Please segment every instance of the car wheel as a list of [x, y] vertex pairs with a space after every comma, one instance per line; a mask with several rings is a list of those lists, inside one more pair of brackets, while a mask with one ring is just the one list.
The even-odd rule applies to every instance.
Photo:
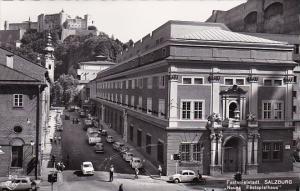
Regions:
[[180, 180], [179, 179], [175, 179], [174, 182], [174, 183], [178, 184], [176, 183], [180, 183]]

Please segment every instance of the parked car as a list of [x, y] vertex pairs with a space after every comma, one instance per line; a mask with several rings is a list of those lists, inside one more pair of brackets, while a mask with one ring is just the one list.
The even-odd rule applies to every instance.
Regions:
[[107, 136], [107, 131], [105, 130], [101, 130], [100, 134], [103, 136]]
[[121, 156], [124, 152], [129, 151], [129, 148], [127, 146], [123, 146], [118, 149], [118, 151], [120, 152]]
[[85, 112], [84, 111], [80, 111], [79, 116], [82, 118], [86, 117], [85, 116]]
[[33, 191], [37, 190], [37, 183], [33, 181], [33, 180], [28, 177], [17, 177], [13, 179], [3, 182], [0, 183], [0, 190], [4, 191], [5, 190], [7, 191], [12, 190], [16, 191], [20, 190], [24, 190]]
[[104, 153], [104, 147], [103, 143], [96, 143], [96, 145], [94, 147], [94, 151], [97, 153]]
[[122, 156], [123, 158], [126, 162], [130, 162], [133, 156], [133, 153], [129, 152], [124, 152]]
[[87, 127], [92, 127], [93, 125], [92, 120], [88, 119], [85, 119], [84, 121], [84, 125]]
[[176, 183], [185, 182], [193, 182], [197, 181], [198, 178], [194, 171], [190, 170], [183, 170], [181, 171], [177, 174], [175, 174], [170, 177], [169, 176], [169, 181]]
[[94, 168], [92, 162], [86, 161], [87, 162], [83, 162], [81, 166], [81, 170], [83, 175], [93, 175], [94, 173]]
[[131, 162], [130, 160], [130, 165], [133, 169], [138, 168], [139, 169], [143, 167], [142, 161], [141, 158], [137, 157], [132, 157]]
[[102, 142], [101, 141], [101, 137], [97, 136], [99, 135], [98, 132], [90, 132], [92, 133], [87, 133], [88, 142], [90, 145], [94, 145], [94, 144]]
[[114, 142], [113, 145], [113, 149], [118, 150], [118, 152], [120, 148], [124, 146], [124, 144], [119, 142]]
[[114, 141], [112, 136], [108, 135], [106, 138], [106, 141], [109, 143], [113, 143]]

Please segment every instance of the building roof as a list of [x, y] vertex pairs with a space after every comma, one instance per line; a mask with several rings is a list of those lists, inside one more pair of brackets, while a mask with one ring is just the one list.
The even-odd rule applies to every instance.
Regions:
[[38, 80], [23, 73], [12, 68], [8, 67], [5, 65], [0, 64], [0, 84], [36, 84], [40, 84], [42, 83]]
[[115, 63], [114, 62], [106, 61], [88, 61], [84, 62], [81, 62], [78, 64], [83, 65], [115, 65]]
[[199, 32], [182, 35], [182, 37], [177, 37], [178, 39], [182, 38], [183, 39], [190, 40], [194, 40], [213, 41], [232, 42], [252, 43], [256, 43], [273, 44], [283, 44], [283, 42], [275, 41], [267, 39], [257, 37], [230, 31], [217, 28], [213, 27], [213, 28], [201, 30]]

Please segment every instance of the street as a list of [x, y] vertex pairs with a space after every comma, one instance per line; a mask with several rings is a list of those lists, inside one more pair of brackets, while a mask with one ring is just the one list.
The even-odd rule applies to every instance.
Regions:
[[88, 144], [85, 130], [83, 130], [83, 123], [76, 124], [72, 124], [72, 118], [76, 117], [80, 118], [77, 112], [69, 112], [65, 111], [65, 115], [66, 114], [70, 116], [70, 120], [63, 120], [63, 125], [64, 127], [62, 135], [62, 150], [63, 160], [66, 165], [66, 170], [80, 170], [80, 166], [82, 162], [87, 161], [91, 161], [96, 171], [108, 171], [111, 164], [115, 165], [114, 166], [115, 172], [119, 173], [134, 174], [134, 170], [130, 167], [128, 162], [124, 161], [119, 153], [112, 148], [112, 144], [107, 143], [104, 136], [101, 137], [104, 145], [104, 153], [94, 153], [94, 147]]

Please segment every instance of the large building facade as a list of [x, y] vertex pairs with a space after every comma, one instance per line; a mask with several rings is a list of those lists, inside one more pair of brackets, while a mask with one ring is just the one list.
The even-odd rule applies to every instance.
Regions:
[[45, 126], [46, 115], [45, 110], [45, 104], [46, 100], [43, 99], [45, 94], [44, 89], [46, 86], [46, 80], [45, 75], [47, 71], [43, 66], [31, 62], [8, 51], [1, 48], [0, 51], [0, 95], [1, 99], [0, 104], [0, 161], [0, 177], [11, 175], [40, 175], [40, 165], [41, 149], [40, 145], [41, 141], [41, 131]]
[[[296, 64], [292, 60], [292, 53], [293, 47], [288, 44], [231, 32], [224, 24], [175, 21], [169, 21], [136, 43], [129, 49], [118, 56], [117, 65], [99, 73], [96, 79], [90, 83], [94, 112], [99, 118], [102, 125], [106, 124], [114, 129], [122, 135], [124, 140], [137, 147], [146, 159], [157, 165], [161, 165], [165, 174], [173, 174], [176, 170], [187, 169], [198, 170], [202, 173], [214, 175], [239, 171], [243, 173], [253, 174], [261, 172], [288, 171], [292, 169], [292, 163], [290, 157], [293, 132], [292, 115], [292, 87], [294, 76], [293, 70]], [[180, 154], [180, 161], [174, 160], [174, 154]]]

